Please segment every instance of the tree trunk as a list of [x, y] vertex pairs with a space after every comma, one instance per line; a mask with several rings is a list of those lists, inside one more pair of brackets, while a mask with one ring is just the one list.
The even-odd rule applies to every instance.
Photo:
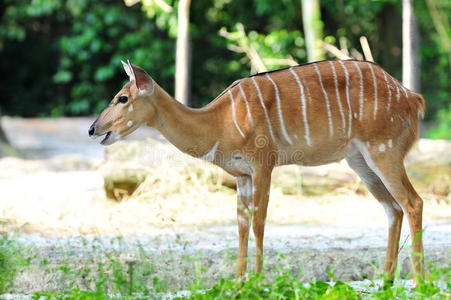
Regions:
[[1, 124], [1, 115], [0, 118], [0, 143], [5, 144], [9, 144], [9, 142], [7, 138], [5, 133]]
[[306, 42], [307, 53], [307, 57], [309, 62], [321, 60], [325, 58], [324, 51], [321, 44], [322, 40], [322, 32], [323, 24], [321, 20], [320, 4], [319, 0], [302, 0], [302, 9], [304, 33]]
[[402, 48], [403, 58], [402, 75], [403, 85], [413, 91], [418, 92], [420, 91], [419, 76], [420, 72], [419, 67], [419, 59], [418, 52], [419, 46], [418, 31], [415, 17], [413, 9], [412, 0], [403, 0], [402, 13], [403, 50]]
[[176, 47], [176, 63], [175, 86], [175, 98], [186, 105], [189, 105], [190, 89], [190, 52], [189, 29], [189, 13], [191, 0], [180, 0], [178, 4], [178, 23]]

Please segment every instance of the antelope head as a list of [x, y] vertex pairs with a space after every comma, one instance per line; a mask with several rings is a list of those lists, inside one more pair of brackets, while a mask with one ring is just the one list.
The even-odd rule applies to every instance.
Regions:
[[150, 76], [141, 68], [132, 64], [128, 61], [126, 63], [122, 61], [123, 66], [125, 71], [129, 77], [130, 81], [115, 95], [108, 106], [100, 114], [89, 129], [89, 136], [94, 139], [100, 136], [105, 136], [101, 143], [103, 145], [110, 145], [123, 137], [128, 135], [137, 129], [140, 125], [148, 123], [155, 116], [155, 111], [152, 104], [154, 96], [154, 92], [156, 84]]

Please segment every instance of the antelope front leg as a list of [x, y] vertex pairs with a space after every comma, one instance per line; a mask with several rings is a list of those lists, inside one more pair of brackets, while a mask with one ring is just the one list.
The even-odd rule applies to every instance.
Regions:
[[256, 272], [259, 273], [262, 271], [263, 263], [263, 244], [265, 224], [269, 199], [270, 184], [271, 178], [271, 170], [265, 170], [263, 171], [257, 172], [253, 175], [252, 179], [253, 189], [252, 201], [253, 207], [252, 206], [253, 218], [253, 230], [256, 242]]
[[239, 278], [244, 276], [246, 272], [247, 266], [248, 241], [250, 225], [251, 212], [249, 206], [252, 200], [252, 181], [251, 177], [237, 177], [237, 219], [239, 235], [239, 245], [237, 261], [237, 277]]

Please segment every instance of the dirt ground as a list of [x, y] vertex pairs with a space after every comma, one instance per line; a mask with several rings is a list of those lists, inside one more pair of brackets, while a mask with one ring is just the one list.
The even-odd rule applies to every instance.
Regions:
[[[184, 288], [192, 276], [193, 261], [183, 257], [195, 257], [202, 261], [206, 270], [205, 277], [212, 281], [218, 278], [232, 274], [237, 243], [237, 231], [235, 225], [236, 199], [234, 189], [224, 188], [212, 190], [201, 185], [191, 188], [182, 182], [182, 192], [148, 190], [141, 196], [118, 202], [106, 198], [103, 188], [103, 175], [100, 170], [104, 160], [104, 150], [97, 142], [89, 139], [86, 132], [93, 119], [88, 118], [68, 119], [25, 119], [3, 118], [2, 122], [13, 146], [19, 149], [18, 156], [0, 158], [0, 219], [4, 223], [0, 230], [5, 231], [41, 256], [54, 260], [70, 252], [73, 257], [85, 257], [97, 242], [107, 251], [114, 238], [121, 235], [123, 253], [133, 253], [139, 244], [152, 256], [160, 276], [171, 281], [174, 289]], [[320, 167], [295, 169], [286, 166], [275, 172], [268, 214], [267, 230], [265, 235], [266, 257], [266, 268], [272, 272], [279, 266], [302, 271], [304, 278], [325, 279], [331, 266], [335, 268], [336, 276], [344, 280], [355, 280], [374, 276], [380, 269], [384, 257], [387, 221], [382, 207], [365, 190], [345, 162]], [[449, 267], [451, 259], [451, 202], [449, 191], [451, 167], [451, 143], [447, 141], [434, 141], [422, 140], [407, 160], [409, 171], [425, 200], [424, 226], [426, 261]], [[53, 274], [43, 272], [37, 265], [18, 277], [18, 291], [31, 291], [55, 288], [58, 284]], [[159, 145], [152, 150], [159, 152], [178, 153], [156, 131], [141, 128], [127, 140], [134, 141], [149, 138]], [[404, 226], [400, 264], [404, 273], [410, 271], [407, 256], [409, 248], [407, 226]], [[308, 190], [309, 179], [314, 185], [321, 178], [330, 178], [334, 180], [325, 191], [315, 192]], [[286, 176], [297, 173], [304, 180], [298, 188], [290, 188], [297, 181]], [[434, 174], [432, 178], [423, 178], [426, 171]]]

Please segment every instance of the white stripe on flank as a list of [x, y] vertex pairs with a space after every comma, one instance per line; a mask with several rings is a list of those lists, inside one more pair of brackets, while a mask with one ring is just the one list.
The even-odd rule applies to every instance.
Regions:
[[264, 102], [263, 96], [259, 87], [255, 79], [255, 76], [250, 78], [252, 78], [252, 81], [257, 91], [259, 100], [261, 105], [264, 112], [265, 118], [267, 122], [269, 131], [271, 137], [274, 142], [276, 141], [272, 128], [271, 122]]
[[401, 86], [406, 98], [408, 97], [407, 93], [407, 89], [402, 85]]
[[364, 92], [363, 77], [362, 72], [356, 61], [353, 61], [353, 63], [358, 72], [359, 76], [359, 120], [362, 120], [363, 116], [364, 104]]
[[400, 99], [400, 92], [398, 84], [392, 76], [391, 79], [396, 88], [397, 93], [396, 94], [396, 99], [398, 103]]
[[304, 87], [301, 80], [298, 76], [297, 74], [292, 67], [288, 68], [294, 77], [299, 87], [300, 91], [300, 98], [302, 114], [304, 123], [305, 131], [305, 136], [304, 136], [308, 146], [312, 146], [312, 142], [310, 136], [310, 132], [309, 125], [307, 117], [307, 103], [305, 97]]
[[368, 63], [371, 72], [373, 84], [374, 93], [374, 105], [373, 118], [375, 121], [377, 113], [378, 109], [378, 94], [376, 77], [374, 71], [372, 64], [373, 63]]
[[235, 102], [232, 94], [230, 90], [228, 92], [231, 103], [232, 115], [233, 122], [236, 128], [242, 137], [244, 138], [245, 136], [238, 124], [237, 122], [236, 115], [236, 111]]
[[388, 99], [387, 110], [390, 110], [391, 106], [391, 91], [390, 87], [388, 83], [387, 76], [385, 71], [382, 71], [382, 72], [384, 76], [384, 80], [386, 85], [386, 87], [388, 91]]
[[347, 69], [343, 61], [338, 61], [342, 67], [344, 71], [345, 75], [346, 85], [345, 90], [346, 94], [346, 98], [348, 107], [348, 119], [349, 123], [348, 132], [348, 137], [352, 136], [351, 135], [352, 125], [352, 110], [349, 95], [349, 74]]
[[275, 92], [276, 101], [278, 113], [279, 121], [281, 126], [281, 130], [284, 137], [289, 144], [292, 144], [292, 141], [288, 135], [283, 117], [283, 112], [282, 110], [280, 96], [278, 87], [268, 73], [265, 74], [265, 75], [267, 79], [271, 82], [274, 88]]
[[346, 127], [346, 125], [345, 117], [342, 105], [341, 100], [339, 93], [337, 76], [335, 67], [333, 62], [331, 61], [329, 61], [329, 63], [331, 67], [334, 80], [336, 96], [337, 103], [339, 108], [340, 114], [342, 121], [342, 127], [344, 131]]
[[321, 74], [319, 69], [316, 63], [314, 63], [313, 66], [317, 74], [318, 78], [324, 97], [324, 99], [326, 104], [328, 120], [329, 134], [330, 138], [333, 134], [333, 127], [332, 118], [329, 100], [328, 95], [324, 87], [322, 80]]
[[244, 102], [245, 102], [247, 113], [248, 118], [251, 125], [252, 126], [254, 125], [253, 120], [250, 109], [249, 104], [247, 100], [247, 98], [243, 89], [240, 82], [240, 84], [238, 84], [239, 89]]

